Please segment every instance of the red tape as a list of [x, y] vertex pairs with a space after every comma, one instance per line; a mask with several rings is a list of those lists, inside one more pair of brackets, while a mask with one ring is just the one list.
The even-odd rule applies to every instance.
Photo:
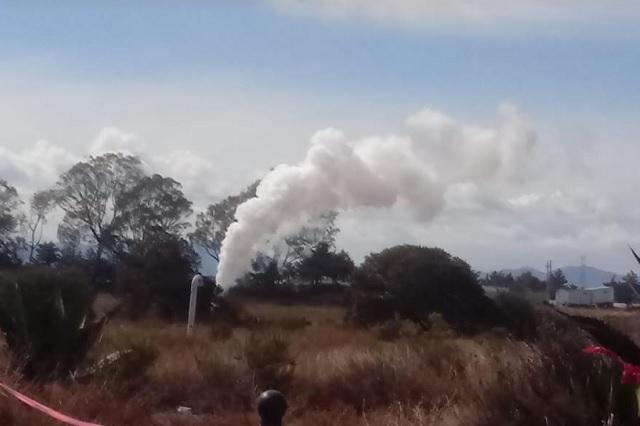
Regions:
[[640, 385], [640, 367], [626, 362], [616, 353], [609, 349], [599, 346], [589, 346], [582, 351], [589, 354], [601, 354], [609, 357], [618, 362], [623, 368], [621, 379], [621, 383], [626, 384]]
[[70, 425], [79, 426], [102, 426], [98, 424], [81, 421], [68, 416], [52, 409], [36, 401], [0, 382], [0, 388], [18, 400], [27, 405], [55, 419]]

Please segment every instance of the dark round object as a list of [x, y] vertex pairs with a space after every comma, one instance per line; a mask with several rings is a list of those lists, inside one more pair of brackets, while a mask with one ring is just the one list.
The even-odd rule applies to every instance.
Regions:
[[258, 412], [262, 420], [262, 424], [265, 426], [274, 426], [281, 425], [282, 419], [287, 409], [287, 402], [285, 396], [280, 392], [276, 390], [267, 390], [258, 396], [257, 401], [257, 406]]

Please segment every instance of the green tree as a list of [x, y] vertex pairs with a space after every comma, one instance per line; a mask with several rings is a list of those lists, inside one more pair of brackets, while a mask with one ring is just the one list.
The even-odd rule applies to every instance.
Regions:
[[27, 238], [26, 245], [28, 252], [29, 263], [33, 263], [36, 249], [42, 239], [44, 226], [46, 222], [46, 216], [54, 206], [55, 193], [52, 191], [40, 191], [33, 194], [30, 200], [29, 208], [29, 212], [26, 222], [25, 220]]
[[20, 254], [24, 248], [24, 241], [20, 238], [8, 237], [4, 239], [0, 239], [0, 269], [11, 268], [16, 268], [23, 264]]
[[189, 234], [189, 239], [193, 244], [203, 248], [207, 254], [217, 262], [219, 261], [220, 250], [228, 228], [235, 220], [235, 213], [238, 206], [251, 198], [256, 197], [256, 189], [260, 181], [255, 181], [239, 194], [230, 196], [216, 203], [209, 205], [206, 210], [197, 214], [195, 225], [195, 230]]
[[340, 229], [334, 224], [337, 217], [337, 211], [331, 211], [321, 215], [316, 219], [311, 221], [294, 234], [285, 238], [283, 244], [276, 246], [274, 256], [285, 279], [289, 280], [298, 274], [300, 265], [305, 259], [312, 255], [314, 251], [322, 244], [329, 251], [335, 247], [335, 238]]
[[66, 216], [58, 226], [57, 232], [57, 236], [60, 246], [60, 250], [63, 263], [70, 264], [75, 264], [83, 258], [82, 247], [83, 240], [86, 234], [83, 235], [83, 233], [80, 228], [76, 227]]
[[511, 273], [507, 273], [500, 271], [494, 271], [486, 275], [484, 279], [480, 280], [482, 285], [498, 287], [510, 288], [514, 288], [515, 284], [515, 280]]
[[117, 153], [109, 153], [95, 157], [91, 157], [86, 161], [78, 162], [67, 171], [61, 175], [56, 185], [56, 203], [65, 213], [65, 224], [75, 229], [87, 232], [94, 241], [96, 247], [94, 261], [96, 267], [102, 258], [104, 250], [113, 248], [116, 236], [123, 221], [122, 218], [125, 208], [128, 192], [139, 183], [143, 177], [143, 173], [140, 160], [136, 157]]
[[625, 285], [632, 286], [638, 286], [639, 284], [638, 276], [634, 271], [630, 271], [622, 277], [622, 281]]
[[14, 186], [9, 185], [5, 180], [0, 179], [0, 239], [9, 238], [16, 230], [22, 218], [19, 210], [22, 203], [18, 196], [18, 193]]
[[402, 245], [386, 249], [379, 253], [369, 254], [354, 275], [353, 287], [368, 296], [376, 298], [387, 297], [393, 303], [396, 314], [414, 322], [426, 329], [430, 326], [429, 317], [432, 313], [440, 313], [447, 322], [462, 330], [475, 327], [482, 324], [495, 324], [500, 314], [491, 301], [485, 295], [469, 265], [461, 259], [452, 256], [440, 248], [433, 248], [409, 245]]
[[549, 286], [550, 298], [555, 298], [556, 291], [558, 290], [566, 285], [568, 282], [562, 270], [561, 269], [557, 269], [551, 273], [549, 277]]
[[38, 245], [35, 251], [35, 255], [33, 261], [34, 264], [40, 265], [53, 266], [60, 262], [62, 256], [60, 250], [54, 242], [45, 242]]
[[301, 261], [299, 268], [299, 273], [301, 277], [309, 280], [314, 284], [318, 284], [324, 277], [330, 278], [334, 282], [340, 279], [343, 279], [350, 275], [353, 270], [354, 266], [353, 262], [347, 253], [343, 251], [337, 253], [330, 250], [330, 245], [325, 242], [320, 242], [313, 250], [312, 254]]
[[527, 289], [531, 291], [541, 291], [545, 290], [546, 286], [540, 279], [536, 277], [529, 271], [526, 271], [517, 277], [516, 281], [516, 285], [518, 289], [523, 290]]
[[181, 184], [173, 179], [155, 174], [143, 178], [132, 188], [124, 193], [121, 198], [119, 207], [122, 213], [115, 227], [118, 231], [118, 241], [120, 245], [138, 244], [144, 246], [146, 242], [157, 234], [172, 235], [180, 236], [189, 225], [186, 219], [192, 213], [191, 202], [184, 196]]
[[0, 179], [0, 268], [7, 268], [19, 266], [22, 262], [20, 254], [24, 246], [24, 240], [15, 234], [20, 224], [23, 223], [24, 217], [20, 211], [22, 203], [15, 188], [7, 183], [5, 180]]
[[168, 319], [186, 319], [186, 313], [189, 295], [188, 288], [194, 272], [199, 268], [199, 258], [188, 241], [173, 234], [156, 233], [150, 236], [144, 245], [135, 245], [129, 253], [121, 259], [121, 263], [118, 269], [118, 290], [124, 293], [131, 316], [137, 317], [147, 313], [152, 307], [162, 317]]

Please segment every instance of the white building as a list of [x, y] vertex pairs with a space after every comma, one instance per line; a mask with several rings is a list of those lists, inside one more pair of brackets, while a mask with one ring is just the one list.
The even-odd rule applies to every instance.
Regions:
[[589, 306], [598, 305], [613, 304], [615, 300], [614, 295], [614, 289], [611, 287], [596, 287], [594, 288], [583, 288], [571, 289], [561, 288], [556, 293], [555, 304], [560, 305], [566, 305]]

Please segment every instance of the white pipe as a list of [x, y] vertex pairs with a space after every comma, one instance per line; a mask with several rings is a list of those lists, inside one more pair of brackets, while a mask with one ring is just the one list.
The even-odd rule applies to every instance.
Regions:
[[187, 335], [191, 335], [195, 321], [196, 311], [197, 298], [198, 288], [204, 285], [203, 277], [199, 274], [196, 274], [193, 278], [191, 283], [190, 298], [188, 316]]

